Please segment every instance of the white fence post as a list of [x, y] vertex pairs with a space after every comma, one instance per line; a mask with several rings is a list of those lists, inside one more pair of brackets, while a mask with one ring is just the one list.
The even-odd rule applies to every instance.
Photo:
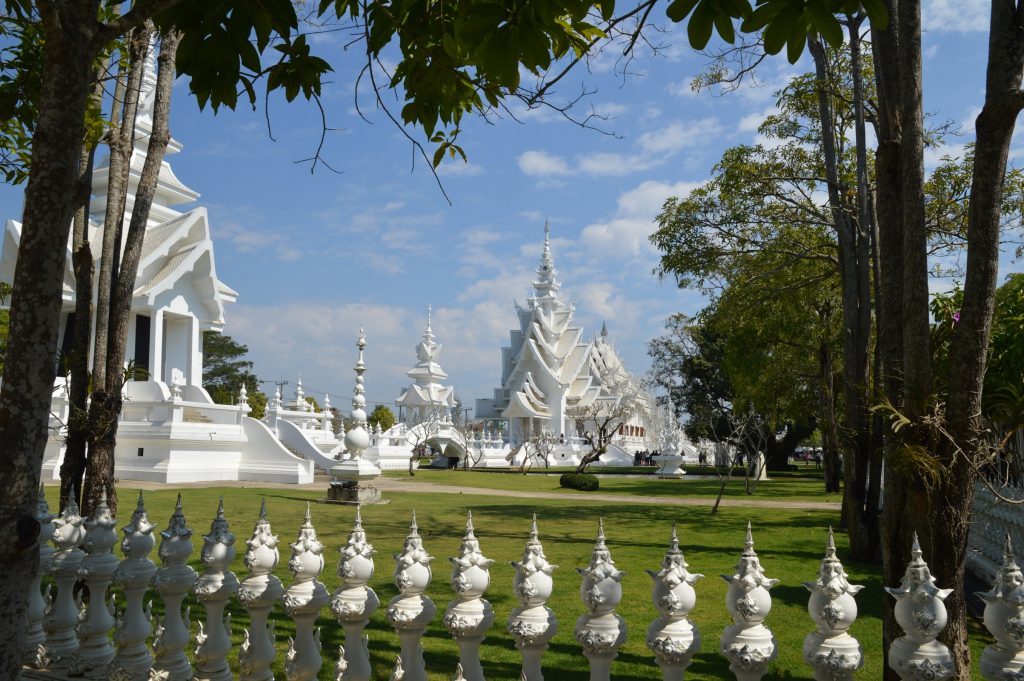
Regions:
[[466, 531], [461, 544], [458, 557], [449, 559], [452, 565], [452, 570], [450, 582], [457, 595], [448, 605], [443, 621], [444, 626], [456, 640], [460, 653], [460, 665], [466, 681], [485, 681], [479, 657], [479, 648], [494, 621], [494, 614], [490, 603], [482, 597], [490, 582], [489, 567], [495, 562], [481, 554], [479, 541], [475, 538], [471, 510], [467, 515]]
[[87, 554], [80, 565], [78, 573], [80, 580], [84, 580], [89, 596], [84, 610], [80, 615], [76, 630], [80, 643], [69, 662], [69, 670], [74, 675], [94, 674], [96, 669], [105, 675], [115, 652], [108, 635], [115, 622], [105, 596], [119, 562], [111, 551], [117, 540], [116, 523], [107, 504], [107, 497], [104, 493], [91, 518], [85, 520], [86, 534], [82, 545]]
[[745, 548], [738, 562], [736, 574], [722, 577], [729, 585], [726, 597], [726, 604], [734, 623], [725, 629], [721, 638], [721, 652], [730, 662], [730, 669], [739, 681], [759, 681], [767, 671], [768, 665], [778, 656], [778, 645], [770, 630], [763, 623], [772, 606], [769, 590], [779, 582], [767, 577], [754, 550], [751, 527], [748, 521], [746, 533]]
[[290, 641], [285, 667], [288, 681], [311, 681], [317, 677], [322, 665], [320, 637], [319, 628], [314, 633], [313, 626], [321, 608], [328, 604], [330, 597], [323, 583], [317, 580], [324, 566], [323, 546], [317, 538], [315, 529], [312, 523], [310, 506], [307, 501], [305, 519], [295, 542], [291, 543], [292, 554], [288, 566], [294, 580], [285, 590], [283, 601], [285, 611], [294, 620], [296, 632], [294, 639]]
[[80, 646], [75, 631], [79, 613], [79, 605], [72, 592], [78, 576], [78, 569], [86, 554], [79, 547], [85, 535], [85, 531], [78, 507], [74, 500], [69, 500], [67, 506], [53, 522], [55, 527], [52, 539], [55, 549], [47, 561], [46, 572], [52, 576], [56, 584], [57, 593], [47, 608], [43, 624], [46, 635], [43, 653], [40, 657], [41, 666], [53, 668], [65, 668], [72, 653]]
[[859, 612], [854, 597], [864, 586], [850, 584], [843, 567], [837, 556], [833, 533], [830, 526], [825, 555], [820, 566], [817, 581], [805, 583], [805, 587], [811, 592], [807, 608], [810, 615], [817, 625], [817, 629], [806, 636], [803, 647], [804, 660], [813, 668], [815, 681], [850, 681], [853, 677], [853, 673], [863, 665], [863, 655], [859, 642], [848, 633]]
[[[379, 607], [379, 601], [374, 591], [367, 586], [375, 571], [373, 556], [375, 552], [372, 544], [368, 543], [362, 525], [360, 509], [357, 505], [354, 524], [345, 546], [339, 550], [340, 558], [337, 573], [341, 579], [341, 584], [332, 597], [331, 609], [345, 633], [345, 646], [340, 651], [338, 678], [345, 672], [347, 681], [369, 681], [372, 675], [368, 650], [368, 641], [362, 633], [369, 621], [369, 616]], [[344, 668], [339, 667], [344, 661]]]
[[519, 607], [511, 611], [508, 624], [508, 630], [516, 640], [516, 645], [523, 657], [522, 677], [527, 681], [542, 681], [541, 660], [551, 638], [556, 634], [558, 627], [554, 612], [545, 605], [553, 590], [552, 572], [559, 566], [548, 563], [538, 536], [537, 519], [534, 513], [529, 538], [520, 561], [510, 563], [516, 569], [513, 581], [513, 592], [519, 602]]
[[44, 488], [41, 483], [37, 499], [36, 519], [40, 525], [40, 532], [37, 540], [39, 547], [39, 567], [30, 587], [26, 638], [23, 657], [24, 663], [33, 666], [38, 666], [40, 661], [41, 647], [47, 637], [42, 627], [47, 603], [41, 592], [41, 585], [48, 559], [54, 550], [49, 544], [55, 528], [52, 521], [55, 517], [50, 511], [45, 496]]
[[231, 651], [230, 614], [225, 618], [224, 611], [230, 598], [239, 588], [238, 578], [229, 568], [236, 555], [235, 543], [236, 537], [230, 530], [224, 511], [222, 496], [209, 532], [202, 537], [204, 542], [200, 557], [206, 567], [195, 582], [192, 591], [196, 599], [204, 605], [205, 615], [205, 628], [201, 620], [198, 624], [195, 654], [196, 665], [195, 680], [200, 681], [232, 681], [233, 676], [226, 656]]
[[1024, 586], [1024, 576], [1015, 561], [1011, 537], [1006, 534], [1002, 562], [994, 584], [989, 591], [977, 594], [985, 601], [984, 624], [996, 640], [995, 644], [987, 646], [981, 654], [980, 667], [983, 678], [989, 681], [999, 681], [1024, 677]]
[[580, 588], [580, 596], [588, 612], [578, 618], [575, 629], [575, 637], [590, 665], [590, 681], [608, 681], [610, 677], [610, 665], [617, 656], [618, 648], [626, 641], [627, 631], [625, 621], [614, 611], [622, 597], [621, 581], [625, 574], [616, 568], [606, 545], [602, 517], [599, 521], [598, 534], [588, 567], [576, 569], [583, 577]]
[[403, 675], [399, 677], [405, 681], [426, 681], [425, 664], [420, 640], [427, 626], [437, 611], [431, 599], [423, 594], [433, 577], [429, 563], [434, 559], [424, 549], [417, 525], [415, 511], [413, 511], [410, 532], [406, 538], [402, 552], [395, 555], [394, 584], [401, 592], [389, 602], [385, 617], [395, 629], [401, 641], [401, 654], [397, 668]]
[[696, 604], [696, 595], [693, 584], [704, 575], [687, 572], [688, 565], [680, 548], [676, 527], [673, 523], [669, 549], [665, 555], [661, 568], [658, 572], [646, 570], [653, 579], [652, 602], [661, 616], [652, 622], [647, 631], [646, 645], [655, 653], [664, 681], [682, 681], [686, 670], [692, 662], [692, 658], [702, 645], [699, 629], [686, 617]]
[[889, 665], [904, 681], [940, 681], [951, 677], [955, 671], [949, 648], [935, 639], [947, 624], [947, 613], [943, 602], [953, 589], [938, 589], [922, 554], [917, 534], [913, 534], [912, 557], [899, 587], [885, 587], [886, 591], [896, 598], [895, 618], [906, 634], [891, 643], [889, 650]]
[[118, 566], [113, 577], [114, 582], [122, 587], [125, 595], [125, 607], [117, 619], [114, 641], [117, 650], [111, 666], [111, 676], [141, 680], [148, 678], [153, 658], [147, 646], [147, 640], [152, 632], [151, 617], [144, 607], [145, 594], [157, 569], [148, 556], [157, 543], [152, 533], [155, 527], [149, 520], [145, 509], [143, 494], [140, 490], [136, 508], [129, 522], [122, 530], [123, 537], [120, 546], [124, 558]]
[[187, 526], [179, 493], [174, 510], [167, 528], [161, 532], [161, 540], [158, 552], [162, 565], [157, 571], [154, 580], [154, 586], [164, 602], [164, 617], [158, 624], [153, 646], [156, 660], [154, 670], [167, 673], [167, 681], [192, 681], [193, 671], [184, 651], [190, 640], [189, 608], [182, 613], [183, 600], [197, 579], [197, 573], [186, 563], [193, 550], [191, 539], [192, 531]]
[[244, 564], [250, 571], [242, 582], [238, 594], [239, 601], [250, 617], [250, 625], [245, 631], [239, 655], [240, 681], [273, 681], [273, 674], [269, 669], [275, 658], [273, 622], [267, 622], [270, 611], [284, 592], [280, 579], [270, 574], [279, 562], [278, 538], [273, 535], [271, 525], [267, 518], [265, 501], [263, 500], [252, 536], [247, 542], [247, 552], [244, 557]]

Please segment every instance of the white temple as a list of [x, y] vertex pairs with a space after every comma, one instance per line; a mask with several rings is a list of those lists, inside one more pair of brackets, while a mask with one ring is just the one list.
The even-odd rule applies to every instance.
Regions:
[[648, 448], [646, 421], [651, 399], [626, 369], [607, 338], [607, 329], [603, 328], [600, 336], [589, 342], [583, 341], [583, 328], [574, 323], [574, 306], [559, 297], [560, 284], [551, 254], [550, 229], [546, 224], [542, 255], [532, 286], [533, 291], [525, 306], [515, 305], [520, 326], [510, 331], [510, 345], [502, 348], [502, 384], [491, 399], [477, 399], [476, 418], [507, 422], [509, 442], [516, 446], [544, 429], [559, 439], [559, 444], [575, 448], [594, 430], [590, 416], [604, 409], [613, 409], [625, 398], [636, 400], [638, 405], [612, 438], [619, 451], [601, 459], [603, 464], [622, 458], [626, 451]]
[[[329, 414], [312, 414], [299, 393], [293, 409], [282, 405], [279, 396], [268, 412], [268, 424], [251, 418], [244, 387], [236, 405], [216, 405], [202, 386], [202, 332], [224, 329], [224, 307], [237, 299], [237, 293], [218, 279], [206, 208], [199, 206], [183, 212], [176, 207], [196, 200], [200, 195], [178, 180], [165, 159], [160, 170], [158, 184], [148, 221], [131, 308], [126, 358], [149, 373], [149, 380], [127, 381], [115, 455], [116, 476], [121, 479], [172, 482], [219, 480], [312, 482], [316, 465], [328, 468], [342, 448], [330, 428]], [[152, 55], [146, 69], [131, 158], [125, 224], [129, 222], [152, 128], [153, 95], [156, 79]], [[58, 478], [69, 414], [65, 378], [58, 376], [42, 475]], [[107, 195], [108, 166], [106, 159], [95, 169], [88, 236], [94, 244], [101, 240]], [[75, 288], [69, 244], [63, 291], [60, 350], [64, 355], [71, 350], [75, 324]], [[0, 257], [0, 281], [12, 282], [23, 225], [14, 220], [7, 220]], [[172, 139], [166, 154], [178, 153], [183, 147]]]

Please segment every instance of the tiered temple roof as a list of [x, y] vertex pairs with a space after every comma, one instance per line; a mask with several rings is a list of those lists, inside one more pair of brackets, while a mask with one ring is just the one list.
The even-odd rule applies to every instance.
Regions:
[[414, 381], [397, 400], [398, 404], [407, 408], [418, 409], [448, 409], [456, 406], [453, 387], [442, 384], [449, 377], [437, 361], [442, 345], [435, 342], [431, 324], [431, 306], [428, 307], [426, 328], [422, 340], [416, 347], [417, 364], [406, 373]]

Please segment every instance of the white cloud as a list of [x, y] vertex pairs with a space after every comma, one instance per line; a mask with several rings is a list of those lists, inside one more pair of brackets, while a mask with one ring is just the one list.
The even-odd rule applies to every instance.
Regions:
[[662, 128], [645, 133], [638, 138], [638, 146], [644, 154], [673, 155], [687, 148], [702, 146], [712, 141], [723, 132], [722, 127], [715, 116], [691, 121], [685, 121], [677, 120]]
[[480, 165], [469, 162], [465, 162], [458, 158], [456, 159], [446, 159], [437, 170], [440, 176], [452, 176], [475, 177], [484, 173], [484, 168]]
[[684, 196], [704, 183], [682, 181], [674, 183], [668, 183], [652, 180], [648, 180], [620, 195], [617, 202], [617, 213], [622, 216], [637, 216], [653, 218], [661, 209], [666, 199], [672, 196]]
[[636, 155], [629, 155], [613, 153], [598, 152], [577, 157], [577, 167], [580, 172], [593, 176], [620, 176], [647, 169], [658, 162], [657, 160]]
[[563, 158], [541, 150], [530, 150], [521, 154], [517, 159], [520, 170], [527, 176], [536, 177], [562, 176], [570, 173], [569, 165]]
[[966, 33], [984, 31], [988, 31], [991, 3], [984, 0], [924, 0], [921, 11], [922, 27], [926, 31]]

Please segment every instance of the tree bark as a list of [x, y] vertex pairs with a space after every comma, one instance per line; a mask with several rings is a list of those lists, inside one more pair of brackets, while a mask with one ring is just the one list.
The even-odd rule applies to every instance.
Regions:
[[106, 384], [104, 388], [107, 399], [97, 405], [96, 418], [106, 426], [92, 443], [87, 467], [86, 506], [92, 508], [104, 493], [111, 508], [116, 510], [116, 491], [114, 487], [114, 472], [117, 426], [122, 406], [123, 371], [132, 298], [150, 210], [157, 186], [160, 170], [170, 138], [169, 129], [170, 100], [174, 77], [174, 59], [180, 37], [176, 31], [164, 35], [158, 58], [158, 70], [154, 101], [153, 126], [143, 167], [140, 175], [120, 266], [116, 268], [117, 277], [111, 289], [108, 340], [106, 363]]
[[97, 1], [51, 4], [42, 7], [43, 69], [29, 179], [26, 189], [22, 233], [14, 279], [10, 313], [11, 342], [8, 347], [0, 398], [0, 487], [0, 567], [0, 612], [0, 678], [17, 678], [20, 672], [29, 586], [38, 564], [38, 525], [34, 518], [55, 373], [54, 351], [57, 346], [67, 245], [72, 218], [87, 100], [90, 90], [92, 65], [97, 55]]
[[[840, 491], [840, 465], [838, 443], [838, 432], [836, 415], [833, 354], [827, 331], [830, 326], [831, 309], [826, 304], [819, 313], [825, 333], [819, 345], [819, 365], [820, 377], [819, 396], [821, 415], [820, 429], [821, 433], [825, 475], [825, 492], [830, 493]], [[847, 517], [844, 508], [843, 519]]]

